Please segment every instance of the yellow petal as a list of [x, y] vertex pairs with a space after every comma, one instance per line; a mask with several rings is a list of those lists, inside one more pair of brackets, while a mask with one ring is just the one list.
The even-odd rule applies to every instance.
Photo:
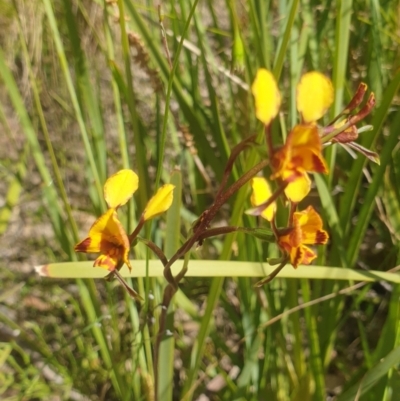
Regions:
[[292, 201], [297, 203], [304, 199], [309, 192], [311, 188], [311, 181], [306, 173], [305, 173], [295, 178], [291, 183], [290, 181], [288, 185], [285, 190], [285, 193], [288, 199]]
[[138, 186], [138, 177], [135, 172], [129, 169], [123, 169], [108, 178], [104, 186], [104, 196], [109, 208], [117, 208], [123, 205], [132, 197], [133, 193], [137, 190]]
[[255, 99], [256, 117], [266, 125], [269, 125], [271, 121], [278, 113], [281, 102], [281, 96], [274, 77], [271, 72], [265, 69], [259, 69], [257, 72], [256, 77], [251, 88], [253, 94]]
[[171, 184], [166, 184], [160, 188], [157, 192], [149, 201], [143, 213], [143, 217], [145, 221], [149, 220], [159, 215], [168, 210], [172, 203], [173, 199], [173, 190], [175, 186]]
[[[261, 205], [266, 202], [270, 198], [271, 194], [272, 194], [268, 183], [266, 179], [262, 177], [254, 177], [251, 181], [252, 190], [253, 190], [251, 197], [251, 204], [255, 207]], [[261, 214], [262, 217], [269, 221], [273, 220], [276, 210], [276, 203], [274, 202], [264, 210]]]
[[333, 102], [333, 87], [331, 81], [323, 74], [314, 71], [303, 75], [297, 87], [297, 109], [301, 114], [304, 122], [314, 122], [322, 117]]

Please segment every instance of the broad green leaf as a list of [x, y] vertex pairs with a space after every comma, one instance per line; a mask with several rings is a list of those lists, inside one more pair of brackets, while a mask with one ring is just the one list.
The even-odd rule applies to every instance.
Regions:
[[357, 399], [364, 394], [371, 390], [375, 384], [377, 384], [378, 380], [388, 373], [390, 369], [396, 366], [400, 363], [400, 347], [397, 347], [392, 351], [375, 366], [371, 370], [367, 371], [365, 375], [361, 381], [355, 385], [354, 385], [337, 398], [337, 401], [353, 401]]

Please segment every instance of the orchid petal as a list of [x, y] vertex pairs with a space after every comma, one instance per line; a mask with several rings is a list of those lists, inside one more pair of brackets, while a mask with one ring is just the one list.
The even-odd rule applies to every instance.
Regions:
[[[257, 206], [261, 205], [267, 201], [271, 197], [272, 193], [268, 183], [266, 179], [262, 177], [254, 177], [251, 181], [252, 190], [253, 190], [251, 197], [251, 202], [253, 206]], [[266, 208], [261, 214], [261, 217], [269, 221], [273, 220], [276, 210], [276, 203], [274, 202]]]
[[266, 125], [270, 124], [273, 118], [275, 118], [279, 110], [281, 102], [281, 96], [277, 84], [273, 75], [271, 72], [265, 69], [259, 69], [251, 89], [255, 99], [256, 117]]
[[301, 114], [304, 122], [314, 122], [321, 118], [332, 104], [333, 102], [333, 86], [330, 80], [324, 75], [318, 72], [313, 71], [303, 75], [297, 87], [297, 109]]
[[173, 190], [175, 186], [171, 184], [167, 184], [158, 189], [157, 193], [149, 200], [143, 213], [143, 219], [146, 221], [151, 219], [163, 213], [168, 210], [172, 203], [173, 199]]
[[138, 186], [138, 177], [136, 173], [129, 169], [123, 169], [108, 178], [104, 186], [104, 197], [109, 208], [117, 208], [127, 203], [128, 200], [132, 197], [133, 193], [137, 190]]

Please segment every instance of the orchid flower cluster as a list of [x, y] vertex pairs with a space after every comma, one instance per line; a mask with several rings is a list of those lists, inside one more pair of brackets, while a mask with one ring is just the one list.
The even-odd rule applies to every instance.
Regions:
[[[253, 167], [229, 187], [225, 188], [234, 163], [240, 153], [246, 149], [253, 138], [244, 140], [233, 149], [213, 204], [203, 212], [193, 226], [190, 236], [169, 260], [155, 244], [148, 240], [142, 240], [157, 256], [164, 265], [164, 275], [169, 285], [163, 304], [167, 304], [176, 290], [179, 282], [186, 272], [186, 267], [174, 277], [171, 271], [172, 264], [189, 252], [194, 245], [200, 245], [206, 238], [237, 231], [258, 235], [257, 229], [241, 227], [226, 227], [210, 228], [210, 224], [220, 208], [239, 188], [250, 182], [252, 192], [250, 200], [253, 208], [246, 212], [251, 215], [260, 216], [271, 224], [272, 235], [263, 239], [276, 242], [283, 255], [277, 262], [278, 266], [272, 274], [257, 284], [262, 285], [274, 278], [289, 261], [295, 269], [301, 264], [308, 265], [318, 256], [309, 245], [326, 244], [329, 237], [323, 226], [322, 219], [312, 205], [303, 210], [297, 210], [297, 205], [310, 193], [311, 185], [310, 173], [328, 174], [329, 169], [322, 153], [323, 148], [334, 143], [359, 151], [370, 159], [379, 163], [377, 154], [362, 147], [354, 141], [365, 128], [357, 129], [356, 124], [369, 114], [374, 106], [375, 100], [373, 92], [358, 112], [353, 112], [361, 105], [367, 89], [365, 83], [360, 85], [354, 97], [342, 112], [328, 126], [322, 127], [317, 123], [333, 103], [333, 87], [331, 81], [320, 72], [309, 72], [302, 77], [297, 87], [297, 108], [301, 121], [291, 129], [284, 144], [278, 147], [272, 143], [271, 126], [280, 109], [281, 95], [272, 73], [265, 69], [259, 69], [251, 89], [255, 100], [256, 116], [265, 126], [268, 157]], [[104, 185], [104, 197], [109, 209], [93, 223], [86, 238], [75, 246], [76, 252], [101, 253], [93, 265], [110, 271], [109, 277], [115, 276], [134, 299], [141, 299], [126, 283], [118, 272], [125, 263], [130, 270], [129, 252], [145, 222], [167, 211], [173, 200], [173, 185], [167, 184], [160, 188], [147, 204], [136, 227], [129, 236], [118, 218], [118, 211], [131, 198], [138, 187], [138, 177], [132, 170], [124, 169], [111, 176]], [[275, 221], [278, 206], [276, 200], [283, 196], [283, 203], [289, 207], [289, 215], [286, 227], [277, 227]], [[257, 175], [268, 166], [272, 171], [268, 178], [276, 183], [274, 193], [267, 178]]]
[[301, 211], [296, 211], [298, 203], [307, 196], [311, 188], [311, 181], [308, 173], [328, 173], [328, 166], [322, 154], [323, 147], [333, 143], [337, 143], [357, 150], [375, 162], [380, 163], [377, 154], [366, 149], [354, 142], [362, 130], [357, 130], [356, 124], [370, 113], [375, 104], [375, 98], [373, 92], [359, 112], [351, 114], [361, 103], [368, 87], [362, 82], [353, 98], [343, 111], [326, 127], [321, 127], [317, 123], [333, 103], [333, 85], [326, 76], [318, 72], [310, 72], [303, 75], [297, 86], [296, 101], [298, 111], [300, 115], [300, 122], [291, 129], [284, 144], [277, 148], [271, 142], [271, 123], [278, 114], [281, 102], [281, 96], [276, 82], [271, 72], [265, 69], [259, 69], [251, 89], [255, 99], [256, 117], [265, 124], [266, 139], [272, 171], [269, 180], [277, 180], [285, 195], [285, 200], [290, 206], [287, 228], [276, 228], [275, 217], [277, 206], [268, 181], [263, 177], [254, 177], [251, 182], [252, 190], [251, 202], [254, 208], [247, 213], [254, 215], [259, 215], [270, 222], [278, 245], [284, 255], [278, 268], [268, 277], [260, 282], [260, 285], [270, 281], [283, 267], [289, 260], [295, 269], [301, 264], [308, 265], [318, 256], [308, 245], [326, 244], [329, 237], [327, 232], [322, 227], [322, 220], [312, 205]]

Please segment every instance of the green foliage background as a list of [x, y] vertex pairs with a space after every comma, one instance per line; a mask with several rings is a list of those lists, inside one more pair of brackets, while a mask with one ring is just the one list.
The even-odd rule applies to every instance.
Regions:
[[[232, 263], [232, 277], [215, 277], [213, 260], [263, 262], [277, 250], [243, 234], [208, 241], [190, 257], [202, 261], [205, 278], [186, 278], [169, 313], [169, 329], [161, 350], [159, 395], [154, 393], [152, 344], [157, 333], [164, 279], [148, 277], [131, 282], [147, 300], [142, 306], [133, 303], [116, 283], [88, 280], [42, 280], [28, 267], [36, 264], [79, 260], [72, 248], [106, 207], [101, 190], [107, 176], [121, 168], [133, 168], [139, 175], [140, 189], [126, 209], [124, 224], [130, 230], [150, 196], [162, 182], [179, 183], [173, 212], [144, 231], [170, 256], [202, 211], [211, 204], [231, 148], [253, 133], [262, 138], [262, 128], [255, 118], [253, 100], [248, 89], [259, 66], [273, 70], [284, 96], [280, 125], [289, 129], [296, 123], [295, 87], [303, 71], [320, 70], [333, 78], [336, 99], [327, 122], [350, 100], [359, 83], [365, 81], [377, 97], [377, 108], [367, 120], [375, 129], [360, 136], [359, 143], [380, 153], [381, 165], [371, 165], [362, 155], [354, 159], [341, 148], [331, 147], [324, 153], [330, 166], [329, 177], [315, 177], [316, 186], [306, 203], [312, 203], [322, 214], [331, 237], [330, 245], [320, 249], [318, 264], [329, 276], [329, 266], [385, 272], [400, 264], [399, 242], [400, 220], [399, 83], [400, 4], [398, 0], [295, 1], [166, 1], [161, 4], [164, 28], [160, 29], [158, 11], [153, 2], [56, 0], [17, 1], [0, 0], [0, 159], [0, 236], [4, 255], [0, 262], [0, 397], [5, 400], [293, 400], [396, 400], [400, 391], [400, 290], [397, 284], [377, 281], [356, 287], [347, 280], [313, 280], [311, 269], [308, 279], [277, 279], [261, 289], [253, 289], [254, 278], [242, 277], [244, 265]], [[220, 212], [216, 224], [256, 226], [256, 219], [242, 214], [249, 207], [247, 186]], [[233, 181], [263, 157], [262, 147], [249, 149], [234, 167]], [[151, 256], [140, 244], [135, 249], [135, 258], [145, 260]], [[162, 40], [164, 32], [172, 58], [172, 74]], [[277, 122], [276, 141], [282, 141]]]

